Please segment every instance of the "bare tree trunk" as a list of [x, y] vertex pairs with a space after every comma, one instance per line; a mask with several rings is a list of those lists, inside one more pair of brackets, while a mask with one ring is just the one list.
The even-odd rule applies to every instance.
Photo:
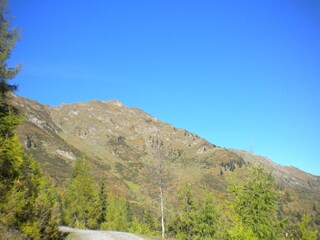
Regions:
[[169, 178], [169, 174], [166, 168], [165, 163], [166, 159], [166, 155], [164, 152], [164, 147], [159, 135], [159, 129], [157, 134], [152, 142], [152, 146], [154, 161], [150, 165], [148, 169], [148, 173], [150, 180], [151, 185], [153, 186], [151, 190], [158, 196], [158, 201], [159, 205], [157, 211], [161, 210], [160, 211], [161, 225], [161, 233], [162, 239], [165, 239], [166, 230], [165, 229], [165, 220], [166, 222], [165, 213], [165, 200], [166, 184]]
[[165, 225], [164, 206], [164, 201], [163, 184], [164, 184], [163, 180], [164, 176], [163, 177], [164, 171], [163, 167], [164, 163], [163, 154], [162, 150], [163, 144], [159, 137], [159, 132], [157, 135], [156, 145], [157, 143], [156, 150], [156, 157], [158, 172], [159, 191], [160, 197], [160, 201], [161, 221], [162, 239], [166, 238], [165, 237]]
[[160, 202], [161, 214], [161, 218], [162, 234], [162, 239], [166, 238], [165, 237], [165, 226], [164, 211], [164, 205], [163, 190], [161, 184], [160, 187]]

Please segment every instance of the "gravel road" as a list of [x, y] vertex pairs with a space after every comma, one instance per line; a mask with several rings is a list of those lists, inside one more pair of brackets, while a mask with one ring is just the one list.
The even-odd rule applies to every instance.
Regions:
[[123, 232], [109, 231], [91, 230], [77, 229], [69, 227], [61, 226], [59, 228], [60, 233], [61, 232], [66, 232], [71, 234], [68, 237], [68, 239], [73, 240], [144, 240], [144, 238], [138, 236], [130, 233]]

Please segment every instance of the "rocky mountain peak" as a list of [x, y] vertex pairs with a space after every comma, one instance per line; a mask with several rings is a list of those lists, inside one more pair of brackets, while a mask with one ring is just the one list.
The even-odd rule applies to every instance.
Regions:
[[118, 100], [110, 100], [108, 101], [104, 101], [104, 103], [111, 104], [112, 104], [118, 107], [124, 107], [124, 105]]

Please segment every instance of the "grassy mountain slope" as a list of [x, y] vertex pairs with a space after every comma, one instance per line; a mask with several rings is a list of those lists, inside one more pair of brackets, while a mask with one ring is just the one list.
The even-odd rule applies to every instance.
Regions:
[[138, 208], [150, 203], [158, 196], [149, 189], [153, 177], [149, 168], [155, 164], [155, 142], [158, 138], [163, 142], [162, 153], [167, 172], [167, 184], [166, 195], [168, 204], [175, 204], [175, 194], [178, 188], [185, 183], [206, 187], [213, 191], [217, 197], [218, 201], [224, 201], [227, 186], [229, 181], [241, 181], [247, 173], [248, 165], [261, 164], [275, 176], [283, 193], [282, 199], [283, 205], [283, 211], [287, 214], [294, 214], [298, 211], [306, 211], [315, 216], [320, 214], [320, 177], [311, 175], [293, 167], [287, 167], [279, 165], [264, 157], [254, 155], [244, 151], [223, 148], [210, 143], [196, 135], [165, 123], [138, 109], [127, 107], [117, 101], [94, 101], [82, 103], [66, 104], [56, 107], [50, 107], [22, 97], [14, 96], [12, 101], [23, 113], [25, 120], [19, 127], [17, 131], [20, 140], [24, 145], [26, 151], [34, 156], [40, 162], [43, 169], [51, 175], [59, 187], [63, 188], [70, 177], [76, 158], [83, 158], [90, 159], [93, 171], [96, 177], [105, 179], [109, 191], [116, 192], [130, 199]]

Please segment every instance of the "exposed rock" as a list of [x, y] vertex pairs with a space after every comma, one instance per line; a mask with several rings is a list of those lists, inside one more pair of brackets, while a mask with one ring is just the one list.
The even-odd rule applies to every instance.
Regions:
[[70, 151], [60, 150], [62, 149], [57, 149], [56, 152], [60, 157], [63, 157], [68, 159], [75, 160], [76, 158], [74, 154]]

